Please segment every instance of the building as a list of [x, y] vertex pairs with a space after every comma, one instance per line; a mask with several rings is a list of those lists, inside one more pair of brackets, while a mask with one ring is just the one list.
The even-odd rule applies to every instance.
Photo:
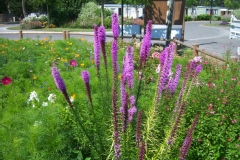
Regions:
[[[144, 6], [138, 6], [138, 8], [136, 8], [136, 7], [132, 5], [128, 5], [124, 4], [123, 9], [123, 16], [125, 17], [132, 18], [136, 19], [134, 18], [142, 17], [144, 12], [143, 9], [144, 11]], [[115, 13], [116, 13], [120, 16], [122, 16], [122, 5], [120, 4], [104, 4], [104, 8], [108, 9], [114, 12]]]
[[[209, 6], [195, 6], [197, 7], [187, 8], [186, 11], [186, 15], [193, 15], [197, 16], [201, 14], [210, 14], [211, 7]], [[231, 15], [231, 14], [233, 10], [228, 10], [227, 8], [223, 7], [212, 7], [213, 11], [213, 15], [219, 16], [224, 15]]]

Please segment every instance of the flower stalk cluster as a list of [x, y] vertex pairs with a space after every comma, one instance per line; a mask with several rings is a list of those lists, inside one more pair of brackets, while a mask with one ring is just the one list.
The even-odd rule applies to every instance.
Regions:
[[[133, 52], [133, 48], [129, 46], [127, 48], [126, 54], [124, 58], [124, 61], [122, 73], [120, 84], [121, 95], [122, 105], [120, 108], [120, 112], [122, 113], [123, 117], [123, 132], [125, 132], [127, 127], [128, 123], [132, 122], [133, 117], [137, 110], [135, 106], [135, 97], [133, 96], [134, 95], [130, 96], [133, 88], [134, 74]], [[129, 97], [131, 98], [128, 98]]]

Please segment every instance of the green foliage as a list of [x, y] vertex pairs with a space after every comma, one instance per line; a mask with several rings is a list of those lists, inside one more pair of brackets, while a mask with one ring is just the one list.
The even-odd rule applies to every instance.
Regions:
[[221, 20], [221, 16], [212, 16], [212, 19], [210, 20], [215, 21], [220, 21]]
[[185, 21], [192, 21], [192, 17], [188, 15], [185, 15]]
[[238, 19], [240, 19], [240, 8], [236, 10], [235, 10], [232, 12], [234, 16]]
[[231, 16], [229, 15], [223, 15], [225, 16], [221, 16], [221, 21], [224, 22], [230, 22], [231, 18]]
[[201, 14], [197, 16], [196, 19], [197, 20], [201, 20], [199, 21], [204, 20], [210, 20], [211, 16], [212, 15], [206, 14]]
[[[89, 2], [83, 7], [81, 13], [80, 13], [76, 22], [76, 26], [80, 27], [81, 28], [93, 28], [94, 23], [95, 24], [100, 26], [101, 24], [101, 10], [96, 3], [92, 2]], [[104, 24], [105, 28], [110, 28], [111, 26], [111, 19], [112, 11], [108, 10], [109, 9], [104, 9]]]
[[238, 0], [224, 0], [224, 6], [229, 9], [236, 9], [240, 8], [240, 4]]

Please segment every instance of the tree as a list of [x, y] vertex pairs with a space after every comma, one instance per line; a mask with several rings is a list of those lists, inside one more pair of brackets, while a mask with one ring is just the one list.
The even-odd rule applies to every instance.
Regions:
[[224, 0], [224, 4], [226, 8], [231, 9], [236, 9], [240, 8], [240, 1], [238, 0]]

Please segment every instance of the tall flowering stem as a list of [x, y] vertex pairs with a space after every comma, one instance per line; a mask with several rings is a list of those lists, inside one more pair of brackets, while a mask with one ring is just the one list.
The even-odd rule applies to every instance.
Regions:
[[108, 71], [107, 62], [106, 47], [105, 49], [106, 43], [106, 34], [104, 26], [100, 26], [98, 29], [98, 36], [101, 48], [104, 61], [105, 68], [106, 72], [106, 77], [108, 81]]
[[88, 97], [90, 104], [93, 110], [93, 106], [91, 94], [89, 82], [90, 78], [90, 75], [88, 71], [83, 71], [81, 72], [82, 78], [84, 82]]
[[140, 147], [139, 156], [138, 155], [138, 160], [143, 160], [144, 159], [145, 151], [145, 143], [143, 142]]
[[178, 85], [179, 79], [180, 79], [181, 71], [182, 66], [179, 64], [176, 66], [176, 73], [174, 79], [172, 79], [172, 82], [169, 88], [170, 93], [173, 94], [174, 94], [175, 91]]
[[[153, 21], [149, 20], [146, 27], [146, 33], [143, 38], [141, 47], [140, 52], [140, 58], [138, 72], [139, 74], [141, 70], [143, 70], [146, 63], [148, 59], [150, 50], [151, 48], [151, 34], [152, 22]], [[142, 74], [140, 76], [140, 80], [138, 86], [136, 100], [136, 106], [140, 95], [141, 85], [143, 77], [143, 71]]]
[[179, 159], [181, 160], [185, 160], [186, 157], [191, 145], [192, 141], [192, 135], [198, 121], [199, 115], [196, 115], [192, 125], [189, 131], [188, 132], [188, 133], [180, 150]]
[[153, 21], [149, 20], [146, 27], [146, 33], [143, 38], [142, 44], [140, 52], [140, 61], [139, 68], [141, 69], [146, 63], [148, 59], [151, 46], [151, 34], [152, 22]]
[[99, 39], [98, 30], [98, 26], [96, 25], [94, 25], [94, 60], [97, 70], [98, 78], [99, 76], [100, 73], [99, 72], [100, 68], [99, 64], [100, 66], [100, 48]]
[[118, 72], [117, 64], [117, 60], [118, 46], [117, 42], [118, 32], [118, 17], [116, 13], [115, 12], [112, 16], [112, 26], [113, 36], [114, 38], [112, 44], [112, 65], [113, 73], [112, 80], [113, 78], [112, 91], [112, 115], [113, 121], [112, 119], [114, 129], [113, 134], [114, 138], [114, 142], [115, 158], [118, 159], [120, 158], [120, 141], [118, 127], [118, 119], [117, 95], [117, 70]]
[[63, 79], [62, 79], [58, 70], [56, 67], [52, 67], [52, 75], [54, 79], [55, 83], [57, 87], [62, 93], [64, 95], [65, 99], [71, 108], [73, 109], [73, 107], [72, 102], [71, 102], [68, 94], [66, 88], [66, 86]]
[[118, 17], [117, 13], [114, 13], [112, 16], [112, 30], [114, 39], [118, 39], [117, 38], [119, 34], [119, 30]]
[[172, 132], [171, 130], [170, 136], [167, 143], [168, 145], [172, 145], [174, 141], [175, 135], [176, 137], [177, 130], [181, 120], [183, 114], [186, 106], [186, 105], [185, 101], [183, 104], [182, 102], [182, 106], [181, 104], [180, 110], [178, 114], [177, 119], [176, 118], [175, 123], [173, 127], [172, 128]]
[[142, 120], [142, 111], [139, 111], [138, 114], [137, 118], [136, 133], [136, 146], [140, 147], [141, 136], [141, 132]]

